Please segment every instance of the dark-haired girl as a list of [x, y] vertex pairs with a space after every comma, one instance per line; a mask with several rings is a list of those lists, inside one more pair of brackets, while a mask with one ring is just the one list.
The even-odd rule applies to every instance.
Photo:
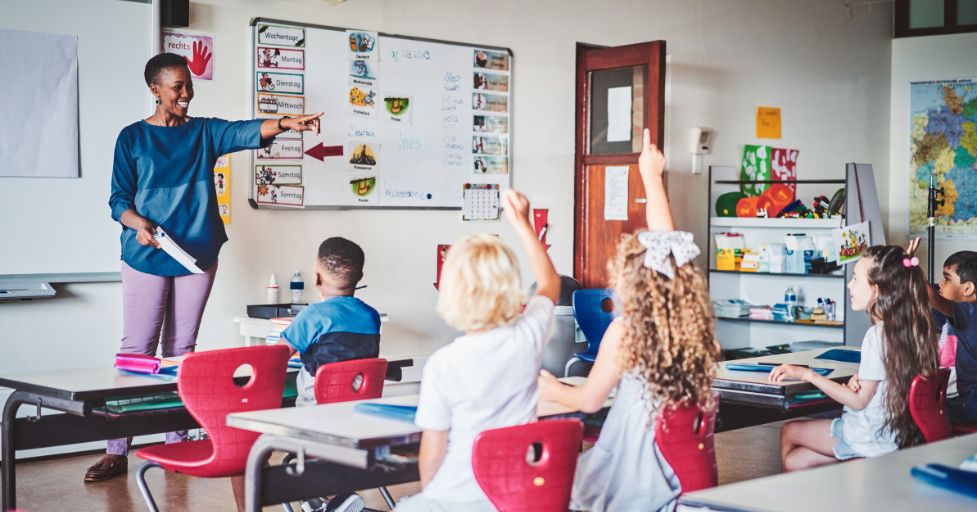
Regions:
[[[317, 129], [319, 114], [289, 118], [231, 122], [220, 119], [189, 117], [188, 112], [194, 93], [191, 75], [184, 57], [170, 53], [162, 53], [150, 59], [145, 66], [144, 78], [156, 104], [153, 114], [122, 129], [116, 143], [109, 204], [112, 218], [120, 224], [123, 325], [121, 352], [155, 355], [161, 345], [163, 356], [181, 355], [194, 349], [202, 315], [216, 273], [219, 250], [227, 238], [219, 212], [214, 185], [213, 167], [218, 156], [246, 149], [255, 149], [267, 144], [277, 135], [287, 130], [302, 131]], [[106, 455], [86, 471], [85, 482], [99, 482], [127, 472], [128, 439], [109, 440]], [[193, 273], [160, 249], [153, 233], [160, 226], [171, 238], [194, 258], [202, 273]], [[172, 433], [167, 435], [167, 441], [177, 441], [181, 438]]]
[[848, 286], [853, 310], [867, 312], [872, 323], [862, 341], [860, 369], [847, 385], [834, 382], [810, 369], [784, 364], [770, 372], [771, 383], [794, 377], [809, 382], [845, 407], [843, 415], [836, 419], [803, 420], [788, 422], [781, 431], [781, 454], [784, 469], [789, 472], [858, 457], [874, 457], [923, 442], [922, 435], [910, 414], [907, 401], [911, 382], [916, 375], [930, 373], [936, 370], [938, 361], [937, 344], [927, 301], [927, 284], [917, 260], [897, 246], [874, 246], [868, 248], [856, 265]]

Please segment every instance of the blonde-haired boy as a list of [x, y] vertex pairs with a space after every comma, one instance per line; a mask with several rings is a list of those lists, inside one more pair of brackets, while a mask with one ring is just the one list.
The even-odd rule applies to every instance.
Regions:
[[425, 365], [416, 420], [423, 431], [418, 461], [423, 492], [401, 502], [397, 511], [441, 510], [448, 511], [495, 510], [474, 479], [471, 457], [472, 442], [480, 431], [536, 421], [536, 379], [540, 366], [542, 351], [551, 334], [554, 304], [560, 290], [560, 281], [546, 252], [529, 223], [529, 202], [521, 193], [510, 190], [503, 195], [504, 211], [526, 251], [538, 284], [537, 293], [522, 310], [523, 291], [520, 285], [518, 264], [513, 252], [496, 237], [487, 235], [472, 235], [453, 245], [449, 251], [442, 272], [437, 310], [447, 323], [465, 333], [430, 357]]

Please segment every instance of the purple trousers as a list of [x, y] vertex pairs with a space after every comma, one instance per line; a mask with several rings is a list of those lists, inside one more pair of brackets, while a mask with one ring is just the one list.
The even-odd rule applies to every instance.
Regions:
[[[177, 356], [194, 350], [203, 312], [216, 275], [217, 262], [204, 273], [181, 276], [158, 276], [141, 272], [122, 262], [123, 316], [123, 332], [121, 352], [156, 356], [161, 346], [161, 357]], [[107, 453], [115, 455], [127, 455], [132, 438], [108, 440]], [[186, 431], [166, 433], [166, 443], [179, 442], [186, 439]]]

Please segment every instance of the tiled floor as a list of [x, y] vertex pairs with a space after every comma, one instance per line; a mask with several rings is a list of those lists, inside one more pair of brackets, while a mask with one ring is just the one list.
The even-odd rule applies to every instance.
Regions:
[[[98, 459], [94, 454], [34, 462], [22, 463], [17, 466], [18, 504], [22, 512], [38, 512], [63, 510], [128, 512], [146, 510], [135, 480], [135, 471], [142, 462], [131, 457], [128, 477], [95, 484], [85, 484], [82, 478], [86, 468]], [[716, 444], [720, 483], [723, 484], [775, 474], [781, 471], [779, 456], [779, 422], [716, 434]], [[236, 511], [228, 480], [224, 479], [204, 479], [190, 478], [154, 469], [147, 473], [147, 480], [163, 512], [196, 511]], [[362, 492], [369, 508], [387, 510], [377, 490], [368, 490]], [[416, 483], [390, 487], [390, 492], [397, 498], [415, 493], [420, 488]], [[281, 507], [266, 507], [265, 511], [280, 511]]]

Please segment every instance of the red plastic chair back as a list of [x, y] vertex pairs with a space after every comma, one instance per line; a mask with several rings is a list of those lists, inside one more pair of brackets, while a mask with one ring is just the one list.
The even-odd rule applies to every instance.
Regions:
[[927, 443], [939, 441], [953, 436], [953, 430], [946, 411], [946, 395], [950, 370], [946, 368], [941, 368], [934, 373], [926, 376], [918, 375], [914, 377], [909, 390], [909, 408], [912, 418], [920, 429]]
[[[260, 346], [204, 351], [188, 355], [180, 365], [178, 376], [178, 393], [188, 411], [206, 432], [214, 450], [209, 460], [195, 469], [194, 476], [212, 477], [243, 473], [249, 451], [259, 433], [226, 426], [226, 415], [233, 413], [276, 408], [281, 407], [289, 354], [288, 346], [283, 345]], [[253, 375], [244, 386], [237, 385], [233, 378], [235, 370], [243, 365], [251, 365]]]
[[673, 408], [663, 407], [657, 415], [655, 427], [655, 441], [662, 455], [672, 468], [679, 481], [682, 494], [717, 486], [718, 482], [717, 464], [714, 445], [714, 432], [716, 411], [705, 412], [693, 404], [682, 404]]
[[[326, 364], [319, 367], [315, 376], [314, 391], [316, 402], [321, 404], [381, 398], [388, 363], [386, 359], [374, 358], [351, 360]], [[361, 380], [357, 387], [357, 375]]]
[[[475, 479], [492, 503], [500, 512], [533, 510], [538, 511], [567, 511], [582, 433], [582, 423], [574, 419], [543, 421], [516, 426], [488, 430], [480, 433], [473, 442], [472, 461]], [[530, 463], [529, 456], [535, 453], [535, 443], [541, 446], [538, 460]]]

